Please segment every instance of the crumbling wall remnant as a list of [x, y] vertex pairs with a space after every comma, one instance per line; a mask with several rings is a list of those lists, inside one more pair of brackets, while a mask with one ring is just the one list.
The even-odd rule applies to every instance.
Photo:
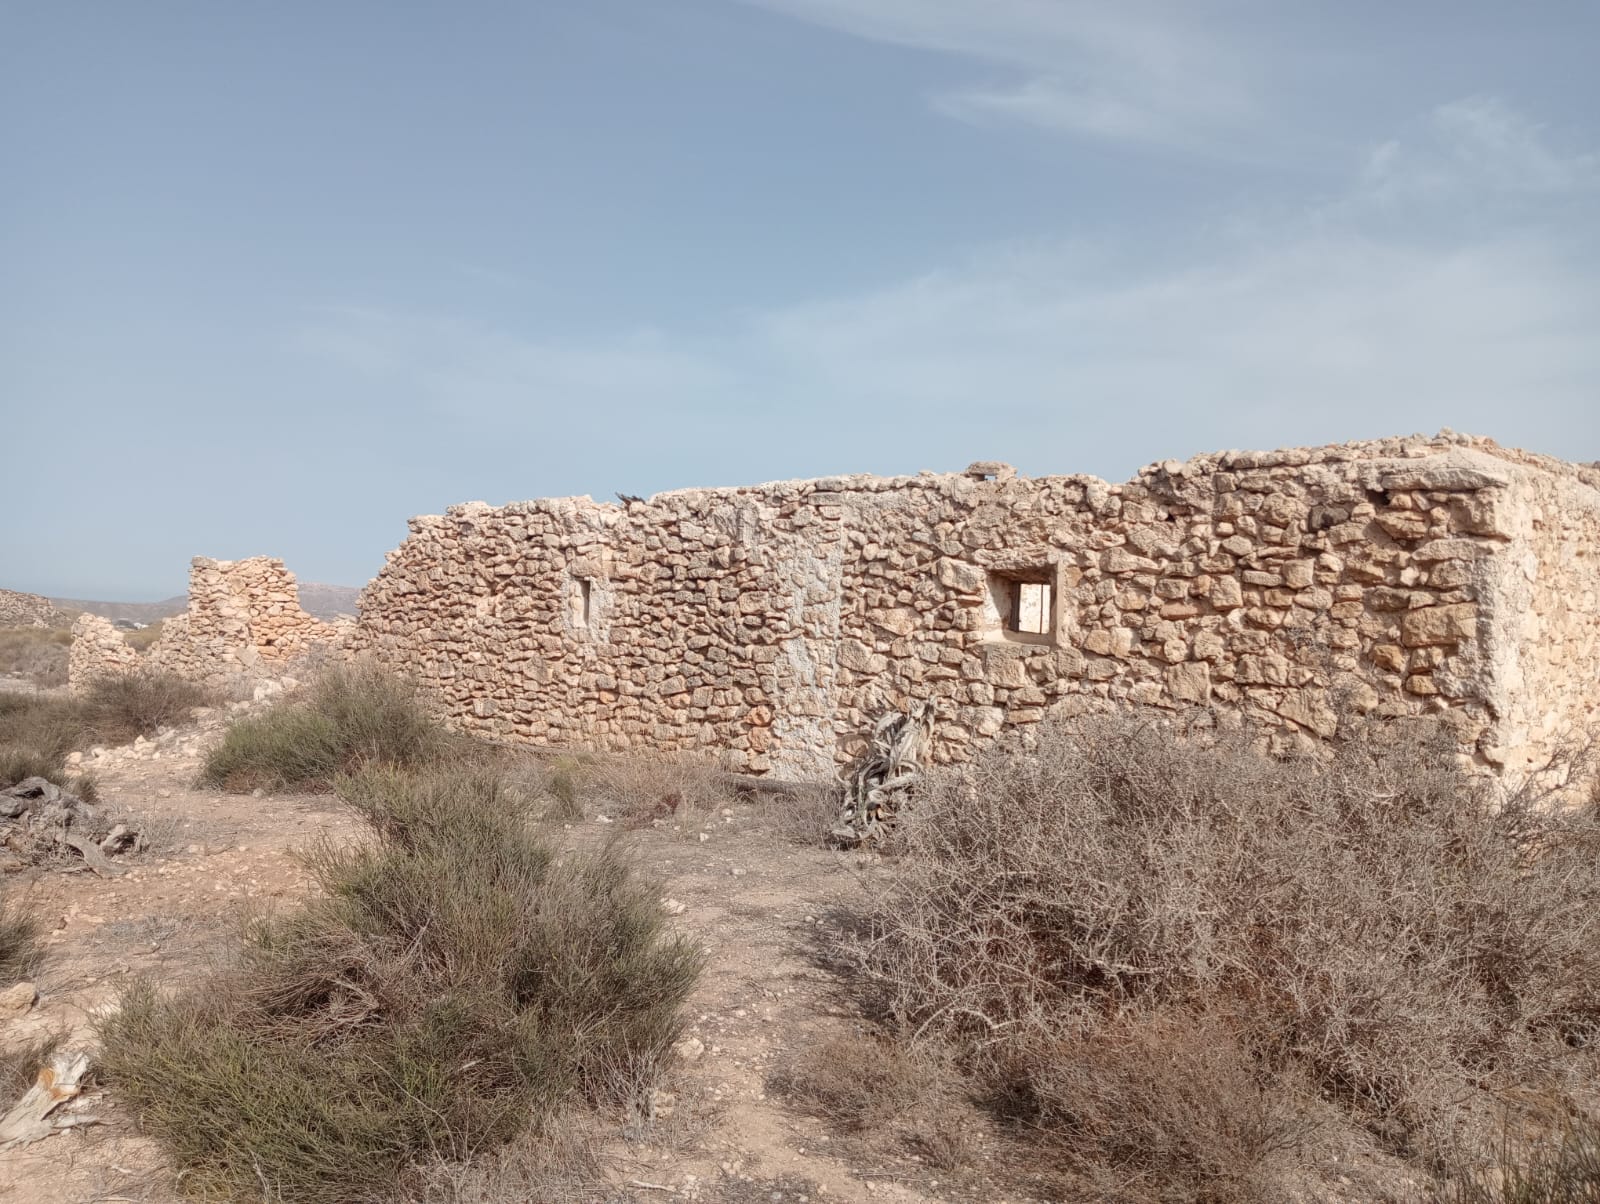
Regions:
[[1478, 764], [1523, 773], [1561, 740], [1595, 728], [1600, 649], [1600, 471], [1449, 433], [1307, 449], [1222, 453], [1153, 465], [1121, 486], [1087, 476], [1022, 477], [1001, 463], [979, 462], [963, 473], [891, 478], [855, 476], [667, 493], [618, 505], [568, 497], [493, 507], [474, 502], [412, 521], [411, 534], [364, 593], [353, 645], [418, 678], [462, 727], [496, 739], [546, 744], [722, 751], [740, 770], [792, 778], [831, 774], [880, 713], [933, 706], [932, 760], [964, 760], [982, 740], [1041, 721], [1050, 711], [1125, 703], [1250, 715], [1307, 744], [1333, 733], [1340, 712], [1442, 715]]
[[139, 655], [110, 620], [85, 611], [75, 619], [71, 631], [72, 639], [68, 649], [68, 681], [70, 691], [81, 691], [94, 681], [104, 677], [132, 671], [140, 662]]
[[299, 658], [336, 649], [344, 637], [345, 626], [315, 619], [300, 608], [295, 578], [278, 558], [260, 557], [231, 561], [197, 557], [191, 563], [188, 612], [163, 620], [161, 635], [141, 659], [109, 622], [84, 623], [95, 616], [82, 615], [75, 626], [69, 665], [69, 681], [73, 688], [107, 672], [125, 672], [143, 665], [212, 686], [280, 674]]
[[280, 559], [261, 556], [234, 561], [196, 557], [191, 564], [188, 612], [164, 622], [162, 634], [148, 654], [151, 666], [200, 682], [217, 683], [231, 679], [265, 676], [310, 653], [337, 645], [342, 628], [311, 617], [300, 607], [296, 579]]
[[15, 627], [45, 628], [54, 626], [61, 620], [61, 615], [50, 601], [43, 596], [10, 590], [0, 589], [0, 628]]

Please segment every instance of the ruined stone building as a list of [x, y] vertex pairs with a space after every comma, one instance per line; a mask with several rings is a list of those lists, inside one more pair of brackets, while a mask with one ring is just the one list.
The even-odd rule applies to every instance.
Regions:
[[[1040, 722], [1052, 709], [1126, 703], [1247, 713], [1309, 740], [1332, 733], [1341, 706], [1382, 715], [1441, 712], [1477, 763], [1520, 772], [1570, 736], [1600, 729], [1600, 471], [1451, 434], [1262, 453], [1230, 452], [1153, 465], [1120, 486], [1087, 476], [1020, 477], [1002, 464], [976, 464], [963, 473], [887, 478], [856, 476], [671, 492], [619, 505], [578, 498], [463, 506], [412, 521], [410, 535], [363, 594], [358, 623], [340, 645], [412, 674], [463, 728], [500, 740], [622, 749], [715, 750], [736, 770], [788, 778], [829, 777], [876, 715], [924, 699], [935, 705], [934, 759], [958, 761], [994, 735]], [[213, 630], [208, 662], [232, 637]], [[187, 641], [204, 624], [192, 600]]]

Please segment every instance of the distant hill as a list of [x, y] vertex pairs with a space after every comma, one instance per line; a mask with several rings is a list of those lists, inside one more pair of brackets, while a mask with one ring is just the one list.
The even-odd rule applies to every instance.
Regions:
[[[60, 598], [48, 599], [58, 610], [71, 613], [92, 613], [112, 620], [127, 619], [146, 624], [187, 611], [188, 603], [186, 594], [155, 602], [115, 602]], [[340, 614], [355, 614], [359, 588], [307, 582], [299, 585], [300, 604], [308, 613], [319, 618], [330, 619]]]
[[298, 585], [301, 607], [308, 613], [319, 618], [330, 619], [341, 614], [355, 615], [360, 588], [307, 582]]
[[111, 602], [51, 597], [50, 601], [58, 610], [74, 615], [81, 613], [92, 613], [112, 620], [125, 619], [148, 624], [164, 618], [183, 613], [187, 610], [187, 596], [179, 596], [156, 602], [141, 603], [133, 602]]

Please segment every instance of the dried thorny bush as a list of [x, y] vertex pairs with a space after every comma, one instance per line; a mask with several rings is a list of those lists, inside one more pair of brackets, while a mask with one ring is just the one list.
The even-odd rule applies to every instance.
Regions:
[[684, 939], [669, 935], [657, 892], [635, 874], [618, 846], [558, 857], [507, 799], [492, 768], [455, 765], [410, 773], [378, 767], [340, 781], [340, 792], [370, 826], [374, 839], [352, 847], [318, 846], [307, 858], [323, 893], [295, 911], [257, 921], [236, 961], [169, 996], [147, 982], [129, 989], [104, 1031], [103, 1073], [183, 1171], [186, 1186], [214, 1197], [318, 1204], [395, 1200], [419, 1185], [418, 1167], [467, 1160], [516, 1138], [544, 1140], [574, 1107], [606, 1105], [640, 1088], [619, 1079], [619, 1066], [640, 1078], [652, 1074], [680, 1032], [681, 1005], [699, 974], [700, 956]]
[[1153, 1008], [1125, 1012], [1084, 1034], [1044, 1039], [1007, 1051], [997, 1064], [1003, 1089], [1023, 1094], [1004, 1101], [1040, 1128], [1034, 1137], [1039, 1148], [1069, 1153], [1097, 1199], [1213, 1201], [1217, 1204], [1278, 1200], [1272, 1159], [1295, 1153], [1312, 1124], [1279, 1076], [1264, 1075], [1236, 1033], [1220, 1018], [1184, 1008]]
[[232, 792], [286, 789], [329, 791], [339, 774], [370, 765], [421, 766], [456, 751], [461, 743], [432, 716], [409, 681], [372, 663], [330, 664], [305, 688], [281, 700], [265, 712], [235, 721], [208, 756], [201, 775], [202, 782]]
[[[1170, 1093], [1198, 1074], [1224, 1083], [1214, 1094], [1236, 1118], [1194, 1116], [1178, 1125], [1212, 1145], [1222, 1124], [1242, 1151], [1270, 1149], [1284, 1132], [1279, 1119], [1252, 1117], [1258, 1093], [1300, 1078], [1417, 1153], [1437, 1153], [1463, 1140], [1473, 1092], [1549, 1076], [1549, 1067], [1593, 1038], [1600, 1009], [1600, 827], [1592, 810], [1549, 809], [1533, 787], [1501, 800], [1493, 783], [1459, 768], [1449, 735], [1424, 720], [1356, 725], [1321, 758], [1268, 756], [1257, 731], [1188, 732], [1134, 716], [1085, 717], [1042, 731], [1032, 751], [1000, 745], [969, 767], [933, 774], [901, 816], [890, 882], [871, 903], [865, 934], [845, 938], [877, 1006], [908, 1034], [958, 1042], [975, 1071], [1020, 1106], [1028, 1120], [1088, 1160], [1128, 1161], [1135, 1151], [1106, 1152], [1092, 1117], [1124, 1114], [1121, 1123], [1167, 1134], [1177, 1123], [1157, 1112], [1191, 1105], [1123, 1082], [1139, 1067], [1141, 1042], [1230, 1051], [1228, 1063], [1184, 1069], [1183, 1057], [1165, 1063]], [[1095, 1093], [1123, 1093], [1117, 1106]]]

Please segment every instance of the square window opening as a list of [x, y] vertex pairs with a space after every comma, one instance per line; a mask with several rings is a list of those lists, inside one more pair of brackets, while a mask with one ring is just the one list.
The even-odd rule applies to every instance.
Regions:
[[1057, 599], [1053, 573], [1047, 567], [1034, 570], [997, 572], [990, 574], [988, 616], [991, 630], [997, 638], [1028, 643], [1049, 643], [1053, 641], [1057, 625], [1056, 607]]

